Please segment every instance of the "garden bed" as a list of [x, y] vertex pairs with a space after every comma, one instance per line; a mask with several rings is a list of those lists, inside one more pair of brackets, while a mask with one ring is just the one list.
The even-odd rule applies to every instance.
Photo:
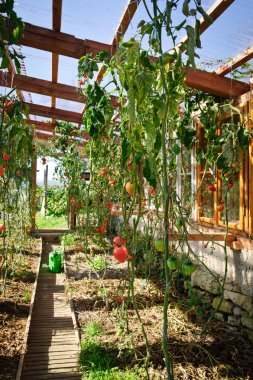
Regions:
[[1, 369], [0, 374], [0, 379], [6, 380], [8, 379], [12, 380], [15, 379], [18, 367], [20, 355], [23, 349], [25, 330], [30, 309], [30, 305], [34, 288], [34, 282], [36, 278], [41, 250], [41, 242], [37, 239], [32, 239], [29, 246], [25, 247], [22, 253], [15, 253], [15, 258], [17, 265], [13, 267], [14, 272], [7, 277], [5, 289], [5, 294], [3, 294], [3, 280], [1, 280], [0, 311], [0, 321], [1, 325], [0, 332], [0, 347], [1, 349], [0, 364]]
[[[79, 325], [82, 340], [87, 343], [95, 342], [96, 349], [102, 350], [101, 355], [113, 358], [111, 365], [118, 367], [123, 371], [138, 364], [145, 353], [145, 346], [140, 326], [131, 302], [128, 305], [127, 314], [123, 313], [122, 304], [127, 301], [127, 291], [123, 291], [127, 270], [127, 264], [118, 264], [112, 255], [93, 254], [86, 258], [83, 253], [66, 252], [66, 259], [68, 280], [67, 285], [67, 294], [73, 303]], [[252, 361], [253, 353], [253, 345], [232, 329], [214, 320], [210, 323], [209, 330], [204, 343], [200, 341], [201, 329], [209, 313], [208, 307], [196, 296], [180, 295], [180, 302], [176, 290], [170, 301], [169, 316], [169, 349], [174, 361], [175, 379], [235, 379], [253, 379]], [[163, 284], [159, 282], [151, 282], [141, 278], [136, 278], [135, 283], [136, 302], [149, 339], [152, 364], [149, 366], [150, 380], [166, 379], [161, 342], [163, 315]], [[106, 263], [107, 269], [94, 270], [91, 263], [102, 263], [104, 259]], [[135, 376], [128, 379], [146, 379], [146, 375], [142, 372]], [[124, 320], [127, 316], [130, 332], [128, 334]], [[99, 378], [94, 376], [86, 379]], [[117, 290], [120, 283], [121, 289]]]

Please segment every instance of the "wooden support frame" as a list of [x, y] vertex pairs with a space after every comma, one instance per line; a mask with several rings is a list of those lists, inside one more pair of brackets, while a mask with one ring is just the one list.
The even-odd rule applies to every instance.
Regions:
[[36, 187], [37, 169], [37, 161], [35, 157], [33, 157], [31, 172], [32, 179], [31, 180], [32, 197], [31, 202], [32, 215], [31, 216], [31, 231], [33, 232], [35, 231], [36, 213]]
[[[55, 31], [60, 32], [61, 26], [62, 3], [62, 0], [53, 0], [52, 7], [53, 21], [52, 19], [53, 29]], [[54, 53], [52, 55], [52, 83], [57, 83], [58, 79], [58, 77], [59, 55]], [[56, 98], [52, 97], [51, 105], [52, 109], [56, 107]], [[56, 119], [51, 120], [54, 122], [55, 120]]]
[[187, 73], [185, 81], [188, 87], [194, 88], [208, 93], [226, 98], [230, 98], [237, 97], [245, 93], [250, 91], [250, 85], [246, 83], [228, 78], [223, 77], [215, 73], [211, 73], [201, 70], [197, 70], [199, 69], [194, 70], [190, 68]]
[[81, 124], [82, 122], [82, 114], [80, 113], [73, 112], [60, 109], [54, 109], [50, 107], [40, 105], [31, 103], [23, 103], [23, 107], [28, 106], [30, 109], [30, 114], [49, 118], [53, 118], [73, 123]]
[[[40, 121], [27, 119], [26, 122], [27, 125], [32, 125], [38, 130], [42, 132], [52, 132], [52, 134], [55, 130], [56, 125], [54, 124], [43, 122]], [[80, 135], [74, 132], [78, 130], [78, 126], [76, 129], [74, 129], [73, 130], [73, 137], [74, 137], [78, 136], [83, 138], [87, 140], [91, 139], [91, 136], [87, 133], [84, 132]], [[58, 133], [60, 133], [59, 131]]]
[[253, 58], [253, 46], [247, 49], [236, 57], [230, 60], [224, 65], [217, 70], [216, 73], [219, 75], [224, 76], [231, 72], [242, 65], [243, 64], [247, 62], [251, 59]]
[[[209, 92], [212, 94], [227, 98], [239, 96], [250, 91], [250, 85], [243, 82], [223, 77], [215, 73], [211, 73], [201, 70], [197, 70], [189, 69], [187, 73], [185, 81], [188, 86], [194, 88]], [[18, 86], [19, 89], [44, 95], [56, 97], [62, 99], [83, 103], [85, 98], [77, 92], [80, 90], [76, 87], [58, 83], [53, 83], [49, 81], [27, 76], [14, 74], [13, 79], [11, 73], [6, 73], [0, 70], [0, 80], [5, 79], [8, 86]], [[116, 96], [111, 96], [111, 103], [113, 107], [120, 107]]]
[[[8, 73], [0, 71], [0, 81], [4, 79], [6, 82], [7, 86], [12, 87], [16, 86], [20, 89], [34, 93], [39, 93], [39, 94], [53, 97], [72, 101], [80, 103], [84, 103], [85, 100], [83, 95], [80, 94], [80, 89], [77, 87], [67, 85], [60, 83], [53, 83], [50, 81], [40, 79], [24, 75], [20, 75]], [[116, 108], [121, 106], [116, 96], [111, 96], [111, 105]]]
[[25, 25], [24, 36], [20, 40], [20, 44], [30, 47], [46, 51], [57, 54], [79, 59], [84, 55], [91, 53], [93, 56], [103, 50], [105, 50], [111, 55], [114, 51], [113, 46], [103, 43], [96, 41], [86, 39], [84, 40], [77, 38], [72, 35], [37, 26], [29, 23], [24, 23]]
[[13, 87], [17, 86], [19, 89], [33, 93], [39, 93], [39, 94], [53, 97], [62, 99], [69, 100], [80, 103], [84, 103], [84, 97], [78, 93], [79, 89], [76, 87], [63, 84], [59, 83], [52, 83], [51, 81], [45, 80], [40, 79], [24, 75], [14, 74], [13, 79], [11, 73], [6, 73], [0, 70], [0, 81], [4, 78], [6, 79], [6, 82], [9, 87]]

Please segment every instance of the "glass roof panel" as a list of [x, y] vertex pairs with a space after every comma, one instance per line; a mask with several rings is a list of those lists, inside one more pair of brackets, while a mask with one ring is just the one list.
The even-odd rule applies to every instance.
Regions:
[[78, 38], [85, 39], [90, 39], [106, 43], [110, 43], [113, 37], [122, 14], [127, 4], [127, 0], [85, 0], [80, 1], [76, 0], [72, 1], [67, 0], [63, 0], [62, 17], [62, 22], [61, 31], [67, 33], [71, 34]]
[[35, 1], [33, 0], [19, 0], [14, 2], [14, 9], [19, 17], [21, 17], [24, 22], [28, 22], [35, 25], [47, 28], [52, 28], [52, 0]]

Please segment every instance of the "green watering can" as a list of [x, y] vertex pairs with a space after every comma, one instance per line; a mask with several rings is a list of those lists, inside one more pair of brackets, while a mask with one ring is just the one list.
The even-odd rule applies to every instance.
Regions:
[[59, 273], [61, 272], [62, 262], [62, 254], [59, 252], [55, 250], [53, 252], [49, 253], [49, 270], [52, 272]]

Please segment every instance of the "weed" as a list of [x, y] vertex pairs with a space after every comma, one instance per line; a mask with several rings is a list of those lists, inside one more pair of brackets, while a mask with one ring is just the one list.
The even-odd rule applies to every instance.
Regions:
[[22, 299], [23, 301], [28, 303], [28, 301], [29, 303], [31, 299], [31, 295], [29, 291], [27, 290], [25, 291], [24, 291], [22, 295]]
[[80, 330], [88, 336], [91, 337], [95, 337], [101, 335], [103, 335], [103, 330], [101, 324], [98, 322], [90, 322], [86, 324], [87, 325]]
[[89, 261], [89, 265], [95, 270], [102, 270], [107, 268], [108, 266], [108, 262], [103, 258], [99, 256], [95, 257], [93, 257], [95, 258]]

